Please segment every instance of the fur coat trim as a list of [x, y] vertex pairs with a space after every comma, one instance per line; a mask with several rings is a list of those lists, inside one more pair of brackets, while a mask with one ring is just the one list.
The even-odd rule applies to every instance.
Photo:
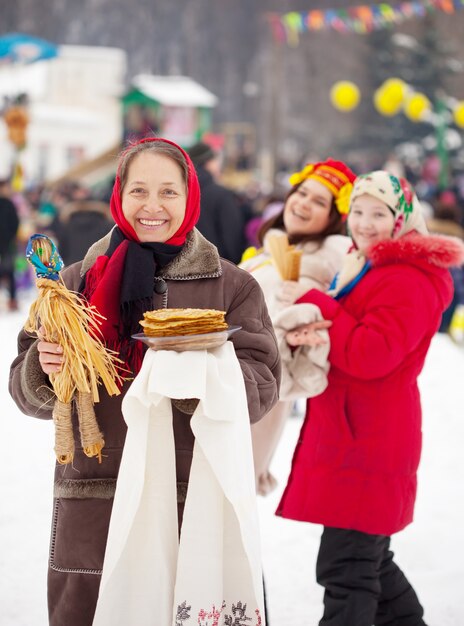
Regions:
[[47, 405], [52, 406], [56, 398], [55, 393], [48, 381], [48, 377], [43, 371], [40, 365], [39, 358], [39, 353], [37, 349], [38, 339], [31, 347], [26, 355], [24, 365], [21, 371], [21, 387], [27, 401], [37, 409], [41, 409]]
[[384, 240], [376, 244], [369, 249], [367, 255], [374, 267], [379, 267], [395, 263], [410, 263], [416, 260], [428, 263], [437, 267], [446, 268], [463, 265], [464, 261], [464, 245], [462, 241], [454, 237], [429, 235], [425, 236], [414, 233], [398, 239]]
[[[187, 280], [203, 278], [215, 278], [222, 275], [222, 269], [219, 254], [216, 247], [202, 236], [198, 229], [194, 229], [188, 233], [183, 249], [179, 254], [165, 267], [160, 270], [158, 276], [170, 280]], [[83, 261], [81, 269], [82, 278], [85, 274], [95, 262], [98, 256], [104, 255], [109, 246], [112, 230], [108, 235], [96, 242], [88, 251]]]
[[[54, 498], [71, 499], [113, 499], [116, 487], [116, 478], [105, 478], [103, 479], [58, 479], [54, 485]], [[181, 482], [177, 482], [177, 502], [181, 503], [185, 502], [187, 487], [187, 483]]]

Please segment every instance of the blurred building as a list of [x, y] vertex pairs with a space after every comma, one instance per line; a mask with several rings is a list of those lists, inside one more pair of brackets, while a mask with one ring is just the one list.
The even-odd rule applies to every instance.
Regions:
[[[93, 19], [78, 4], [63, 0], [60, 10], [44, 13], [44, 2], [23, 1], [2, 3], [2, 29], [9, 31], [35, 32], [53, 42], [71, 42], [121, 47], [127, 52], [129, 76], [190, 76], [217, 96], [219, 102], [212, 111], [213, 134], [222, 134], [226, 165], [256, 168], [265, 180], [273, 181], [275, 172], [287, 172], [307, 160], [338, 156], [360, 169], [380, 165], [399, 144], [408, 143], [408, 154], [430, 152], [432, 139], [422, 143], [434, 131], [426, 124], [409, 122], [402, 113], [393, 117], [380, 116], [373, 105], [372, 95], [386, 78], [399, 77], [432, 98], [438, 87], [457, 100], [464, 100], [464, 11], [461, 1], [422, 0], [391, 5], [395, 9], [423, 12], [421, 16], [390, 23], [388, 28], [363, 34], [323, 27], [302, 33], [298, 42], [285, 40], [286, 29], [276, 38], [269, 11], [295, 18], [295, 13], [316, 9], [328, 19], [336, 21], [335, 9], [345, 9], [344, 20], [352, 7], [364, 5], [347, 0], [334, 0], [330, 3], [303, 0], [238, 3], [227, 0], [185, 2], [181, 0], [140, 0], [128, 19], [126, 0], [88, 0]], [[332, 107], [329, 94], [334, 83], [341, 80], [353, 81], [359, 88], [362, 96], [359, 107], [347, 113]], [[143, 120], [154, 130], [161, 121], [156, 116]], [[174, 123], [177, 127], [190, 123], [178, 113]], [[371, 2], [364, 8], [376, 5], [388, 11], [390, 5]], [[460, 148], [459, 160], [464, 164], [464, 148]], [[461, 139], [463, 129], [454, 129]]]
[[191, 78], [184, 76], [167, 76], [140, 74], [133, 78], [129, 89], [122, 99], [124, 114], [124, 139], [133, 140], [140, 139], [148, 135], [157, 135], [165, 137], [187, 148], [200, 140], [203, 135], [211, 130], [211, 113], [217, 102], [216, 96]]
[[[0, 67], [0, 100], [23, 93], [28, 95], [30, 121], [27, 132], [27, 143], [19, 156], [28, 182], [38, 182], [55, 179], [80, 162], [93, 158], [120, 143], [122, 134], [122, 111], [121, 98], [123, 94], [126, 71], [126, 52], [117, 48], [78, 46], [61, 46], [57, 58], [22, 67], [15, 64], [8, 67]], [[0, 117], [0, 175], [8, 175], [14, 155], [12, 146], [8, 140], [4, 122]]]

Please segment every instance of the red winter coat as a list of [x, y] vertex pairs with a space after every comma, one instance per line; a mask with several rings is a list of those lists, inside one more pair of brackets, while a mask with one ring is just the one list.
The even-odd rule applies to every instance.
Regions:
[[421, 371], [432, 338], [438, 329], [442, 313], [451, 301], [453, 286], [448, 267], [464, 262], [462, 243], [450, 238], [413, 235], [396, 240], [387, 240], [374, 245], [368, 255], [373, 266], [354, 288], [338, 301], [313, 288], [298, 301], [317, 304], [324, 318], [334, 321], [329, 331], [331, 345], [329, 383], [325, 392], [309, 401], [308, 409], [294, 456], [289, 480], [276, 513], [287, 518], [388, 536], [402, 529], [412, 521], [417, 482], [416, 475], [421, 453], [421, 409], [417, 378]]

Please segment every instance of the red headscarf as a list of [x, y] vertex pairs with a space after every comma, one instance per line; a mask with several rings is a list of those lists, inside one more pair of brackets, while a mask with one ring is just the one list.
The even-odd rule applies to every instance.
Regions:
[[[181, 225], [174, 235], [164, 243], [175, 245], [182, 245], [185, 241], [187, 235], [194, 227], [199, 219], [200, 211], [200, 189], [196, 172], [192, 162], [187, 153], [179, 146], [173, 142], [163, 138], [157, 138], [151, 137], [140, 140], [136, 143], [131, 145], [122, 155], [123, 156], [135, 146], [144, 143], [161, 142], [169, 144], [175, 147], [183, 154], [188, 166], [187, 199], [185, 214], [184, 219]], [[121, 200], [121, 183], [119, 174], [120, 170], [119, 166], [114, 185], [110, 202], [111, 212], [116, 223], [127, 238], [132, 241], [138, 242], [139, 240], [133, 228], [127, 221], [123, 212]]]
[[[143, 344], [130, 338], [131, 332], [140, 332], [128, 326], [134, 314], [131, 307], [121, 310], [122, 286], [128, 252], [132, 255], [136, 252], [132, 246], [141, 243], [134, 230], [124, 216], [121, 200], [120, 164], [119, 165], [110, 202], [112, 216], [125, 238], [120, 233], [113, 233], [112, 242], [116, 235], [121, 241], [112, 252], [98, 257], [86, 275], [83, 294], [104, 318], [101, 325], [101, 330], [107, 345], [112, 349], [119, 351], [127, 369], [132, 369], [135, 373], [139, 370], [143, 357]], [[188, 233], [193, 229], [198, 220], [200, 212], [200, 189], [196, 172], [190, 159], [184, 150], [171, 141], [161, 138], [146, 138], [129, 147], [128, 150], [141, 143], [156, 142], [168, 143], [178, 149], [184, 156], [188, 166], [187, 195], [185, 215], [182, 224], [173, 236], [167, 242], [150, 244], [155, 251], [157, 247], [163, 248], [164, 244], [180, 247], [184, 244]], [[150, 309], [153, 281], [152, 276], [153, 268], [149, 265], [145, 268], [137, 266], [138, 276], [143, 275], [146, 284], [140, 297]], [[124, 311], [129, 319], [125, 319]]]

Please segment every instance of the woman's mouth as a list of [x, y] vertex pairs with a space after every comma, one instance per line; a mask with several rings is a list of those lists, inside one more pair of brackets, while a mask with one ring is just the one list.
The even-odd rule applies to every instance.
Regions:
[[158, 228], [167, 222], [164, 220], [156, 219], [158, 220], [152, 219], [141, 218], [137, 220], [144, 228], [154, 229]]
[[299, 219], [303, 220], [307, 220], [311, 218], [308, 215], [302, 214], [295, 210], [292, 210], [292, 214]]

